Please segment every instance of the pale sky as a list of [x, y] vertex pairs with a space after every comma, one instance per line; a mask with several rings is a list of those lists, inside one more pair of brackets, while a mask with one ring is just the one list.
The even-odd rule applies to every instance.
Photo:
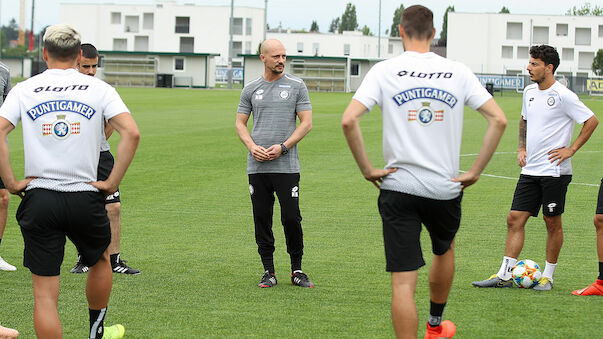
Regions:
[[[360, 27], [367, 25], [376, 36], [379, 29], [379, 0], [268, 0], [268, 23], [271, 28], [281, 25], [285, 28], [309, 30], [312, 21], [316, 20], [321, 32], [327, 32], [332, 19], [342, 15], [347, 3], [353, 3], [356, 7], [358, 23]], [[494, 0], [431, 0], [415, 1], [381, 0], [381, 30], [383, 35], [391, 27], [394, 10], [402, 3], [406, 7], [416, 4], [421, 4], [431, 9], [434, 13], [434, 20], [437, 38], [442, 27], [443, 17], [446, 7], [450, 5], [454, 6], [456, 12], [484, 13], [498, 13], [503, 6], [509, 8], [511, 14], [527, 14], [564, 15], [568, 9], [574, 6], [581, 7], [586, 1], [603, 8], [603, 0], [543, 0], [539, 1], [509, 0], [504, 1]], [[38, 32], [43, 27], [56, 23], [60, 20], [59, 3], [104, 3], [127, 4], [148, 4], [156, 2], [152, 0], [35, 0], [35, 7], [34, 31]], [[11, 18], [19, 19], [19, 0], [0, 0], [0, 25], [7, 25]], [[225, 5], [230, 6], [231, 0], [171, 0], [177, 3], [194, 3], [198, 5]], [[234, 0], [235, 6], [264, 7], [265, 0]], [[32, 0], [26, 0], [26, 28], [30, 27]]]

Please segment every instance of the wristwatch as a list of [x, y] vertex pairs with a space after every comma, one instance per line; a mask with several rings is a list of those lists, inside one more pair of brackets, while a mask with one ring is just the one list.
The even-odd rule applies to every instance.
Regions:
[[282, 154], [285, 155], [288, 153], [288, 149], [287, 148], [284, 144], [285, 143], [281, 143], [280, 145], [282, 150]]

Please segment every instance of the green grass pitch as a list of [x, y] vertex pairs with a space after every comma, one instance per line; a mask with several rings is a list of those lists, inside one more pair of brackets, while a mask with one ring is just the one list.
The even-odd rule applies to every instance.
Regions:
[[[131, 110], [143, 134], [138, 152], [121, 186], [122, 198], [122, 255], [134, 267], [142, 270], [141, 276], [115, 276], [106, 324], [124, 323], [127, 338], [283, 337], [300, 336], [315, 338], [393, 338], [390, 316], [390, 276], [385, 271], [380, 219], [376, 207], [377, 190], [362, 177], [348, 149], [340, 127], [341, 115], [352, 94], [311, 93], [314, 115], [312, 132], [299, 144], [302, 169], [300, 197], [305, 239], [304, 268], [317, 287], [309, 290], [290, 285], [289, 268], [277, 203], [275, 207], [276, 267], [279, 284], [270, 290], [255, 287], [263, 271], [255, 245], [245, 163], [246, 151], [233, 129], [240, 91], [211, 90], [137, 89], [122, 88], [118, 90]], [[516, 93], [495, 96], [510, 121], [498, 151], [484, 173], [492, 176], [484, 176], [464, 193], [462, 225], [456, 240], [456, 276], [444, 317], [457, 323], [457, 338], [503, 338], [524, 334], [555, 338], [589, 338], [601, 332], [601, 298], [572, 296], [570, 292], [594, 281], [597, 271], [594, 227], [592, 223], [603, 160], [602, 126], [573, 158], [574, 177], [569, 189], [564, 220], [565, 240], [555, 277], [555, 288], [549, 293], [518, 289], [478, 289], [471, 286], [471, 281], [484, 279], [497, 270], [503, 256], [507, 214], [520, 168], [516, 164], [517, 128], [522, 98]], [[22, 266], [23, 241], [14, 216], [20, 198], [13, 196], [0, 255], [18, 267], [17, 272], [0, 272], [0, 323], [17, 328], [25, 339], [35, 337], [32, 320], [33, 303], [30, 272]], [[67, 244], [62, 272], [59, 308], [66, 338], [87, 338], [88, 314], [84, 290], [85, 275], [68, 274], [77, 256], [72, 244]], [[468, 169], [480, 148], [486, 121], [477, 113], [466, 108], [461, 169]], [[542, 218], [532, 218], [526, 227], [526, 242], [520, 259], [531, 258], [543, 266], [546, 230]], [[372, 162], [381, 167], [381, 117], [378, 108], [360, 121]], [[427, 269], [420, 269], [417, 291], [420, 337], [429, 311]], [[20, 125], [9, 137], [12, 162], [18, 175], [22, 175], [22, 146]], [[585, 98], [585, 103], [599, 116], [603, 110], [603, 102]], [[427, 234], [423, 231], [423, 247], [428, 266], [432, 257]], [[114, 150], [119, 139], [116, 134], [111, 140]]]

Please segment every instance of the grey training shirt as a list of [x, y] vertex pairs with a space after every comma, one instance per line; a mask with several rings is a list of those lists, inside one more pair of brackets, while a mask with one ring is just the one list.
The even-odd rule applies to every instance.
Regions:
[[[297, 112], [310, 110], [312, 109], [307, 88], [304, 82], [299, 78], [286, 73], [276, 81], [268, 82], [261, 77], [247, 84], [243, 89], [237, 112], [244, 114], [253, 114], [253, 127], [251, 133], [251, 137], [257, 145], [267, 148], [273, 145], [285, 142], [292, 134], [296, 127]], [[247, 160], [247, 174], [266, 173], [300, 173], [300, 165], [296, 144], [287, 153], [274, 160], [261, 162], [256, 161], [249, 152]]]

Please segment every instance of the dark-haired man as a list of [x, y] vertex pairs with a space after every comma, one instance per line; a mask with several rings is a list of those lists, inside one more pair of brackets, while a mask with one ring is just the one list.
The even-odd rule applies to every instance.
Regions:
[[[506, 119], [503, 112], [471, 71], [464, 65], [441, 57], [428, 51], [435, 32], [433, 25], [433, 14], [428, 8], [418, 5], [409, 7], [403, 12], [399, 29], [405, 52], [401, 55], [379, 63], [370, 69], [343, 115], [342, 125], [347, 142], [364, 177], [380, 189], [378, 204], [382, 219], [386, 258], [386, 270], [392, 273], [392, 321], [398, 338], [417, 338], [418, 318], [414, 297], [419, 268], [425, 265], [420, 244], [421, 223], [425, 225], [430, 234], [434, 256], [429, 275], [430, 295], [430, 310], [425, 338], [451, 338], [456, 332], [454, 323], [442, 318], [454, 276], [454, 239], [460, 224], [462, 190], [476, 182], [495, 150], [506, 126]], [[478, 111], [486, 118], [488, 125], [480, 152], [469, 171], [459, 175], [459, 162], [464, 110], [464, 104]], [[386, 163], [385, 169], [374, 168], [367, 155], [359, 125], [360, 118], [377, 104], [383, 112], [383, 152]]]
[[[562, 217], [567, 189], [572, 177], [571, 157], [587, 142], [598, 124], [598, 120], [590, 109], [585, 106], [573, 92], [555, 80], [554, 73], [559, 64], [559, 55], [553, 47], [546, 45], [530, 47], [530, 59], [527, 68], [531, 80], [535, 83], [524, 88], [522, 111], [519, 126], [518, 164], [522, 169], [515, 191], [510, 211], [507, 217], [507, 232], [505, 252], [499, 271], [485, 280], [472, 282], [475, 287], [512, 287], [511, 274], [523, 247], [525, 236], [525, 225], [530, 216], [537, 217], [541, 207], [547, 230], [546, 251], [546, 262], [542, 277], [533, 289], [543, 291], [553, 289], [553, 277], [563, 240]], [[575, 123], [584, 125], [575, 141], [571, 143], [572, 135]]]
[[[120, 324], [104, 328], [104, 321], [112, 286], [112, 273], [107, 248], [111, 239], [111, 231], [104, 204], [104, 197], [115, 192], [134, 156], [140, 137], [139, 131], [127, 108], [115, 90], [103, 81], [81, 74], [75, 70], [81, 56], [79, 33], [72, 26], [61, 24], [48, 27], [43, 38], [43, 56], [48, 66], [48, 70], [18, 84], [12, 89], [0, 111], [0, 175], [10, 193], [20, 195], [22, 199], [16, 215], [25, 243], [23, 263], [32, 273], [34, 305], [33, 317], [36, 334], [39, 338], [61, 338], [63, 334], [58, 309], [60, 271], [67, 237], [74, 243], [85, 264], [90, 267], [86, 284], [86, 295], [89, 308], [89, 339], [123, 338], [125, 329]], [[101, 137], [101, 127], [106, 119], [121, 136], [114, 168], [106, 181], [96, 181]], [[26, 179], [17, 181], [11, 167], [6, 137], [20, 121], [22, 123]]]
[[[139, 275], [140, 271], [128, 266], [125, 260], [122, 260], [120, 253], [121, 219], [121, 213], [120, 192], [118, 187], [116, 192], [107, 196], [105, 200], [105, 206], [111, 227], [111, 242], [108, 248], [113, 272], [122, 274]], [[101, 141], [101, 145], [98, 169], [98, 180], [106, 180], [108, 177], [114, 165], [114, 158], [110, 151], [110, 145], [107, 140], [114, 131], [113, 127], [105, 121], [104, 126], [101, 130], [103, 137]], [[78, 64], [78, 72], [92, 76], [95, 76], [98, 67], [99, 57], [98, 50], [91, 44], [85, 43], [81, 45], [82, 55], [80, 62]], [[78, 260], [70, 271], [72, 273], [84, 273], [88, 271], [88, 267], [81, 262], [81, 256], [78, 256]]]

